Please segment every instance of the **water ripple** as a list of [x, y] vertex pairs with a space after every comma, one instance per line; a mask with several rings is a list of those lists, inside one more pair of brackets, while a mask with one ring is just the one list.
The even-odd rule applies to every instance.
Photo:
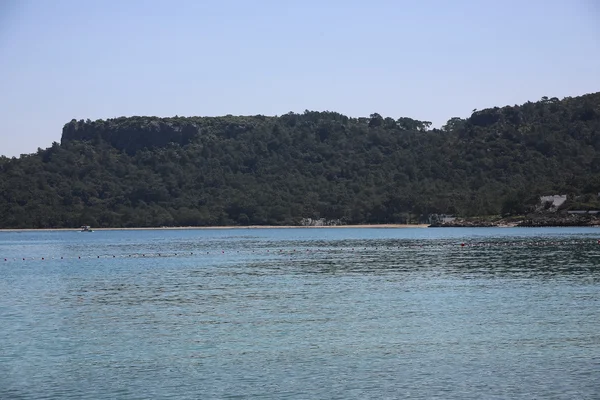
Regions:
[[600, 250], [595, 231], [585, 230], [458, 230], [388, 231], [348, 230], [222, 232], [101, 232], [98, 236], [67, 233], [0, 236], [0, 249], [7, 259], [0, 268], [0, 398], [44, 399], [231, 398], [443, 398], [448, 399], [503, 398], [596, 398], [600, 392], [596, 374], [600, 369]]

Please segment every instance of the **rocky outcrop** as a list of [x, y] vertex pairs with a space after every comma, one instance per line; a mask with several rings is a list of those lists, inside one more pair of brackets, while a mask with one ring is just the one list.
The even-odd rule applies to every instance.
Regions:
[[431, 224], [430, 227], [494, 227], [499, 225], [491, 221], [474, 218], [470, 219], [464, 219], [458, 218], [450, 222], [437, 223]]
[[198, 124], [186, 119], [172, 118], [142, 117], [135, 117], [127, 118], [123, 117], [114, 119], [92, 121], [72, 120], [63, 127], [61, 142], [63, 145], [71, 141], [89, 141], [94, 142], [103, 141], [118, 149], [131, 154], [144, 148], [150, 148], [164, 147], [171, 143], [176, 143], [182, 145], [189, 143], [195, 136], [201, 133], [201, 129]]
[[433, 224], [429, 227], [555, 227], [600, 226], [600, 217], [589, 215], [548, 214], [532, 214], [526, 216], [519, 220], [512, 218], [500, 218], [492, 220], [486, 220], [479, 218], [471, 218], [457, 219], [450, 222]]
[[538, 215], [525, 218], [516, 226], [525, 227], [541, 227], [564, 226], [596, 226], [600, 225], [600, 219], [597, 217], [589, 215], [572, 215], [556, 214], [554, 215]]

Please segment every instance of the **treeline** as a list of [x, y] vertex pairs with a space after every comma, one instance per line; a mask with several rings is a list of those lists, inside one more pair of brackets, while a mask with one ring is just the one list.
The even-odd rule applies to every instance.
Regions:
[[431, 212], [469, 216], [521, 212], [541, 194], [568, 194], [580, 204], [595, 204], [600, 187], [600, 93], [560, 100], [544, 98], [537, 102], [475, 111], [468, 119], [452, 118], [440, 129], [430, 129], [431, 123], [405, 117], [396, 119], [375, 114], [367, 118], [352, 118], [333, 112], [290, 113], [277, 117], [247, 116], [173, 118], [135, 117], [93, 121], [71, 121], [64, 126], [61, 143], [20, 158], [0, 158], [0, 228], [36, 228], [92, 226], [97, 227], [119, 227], [296, 224], [303, 218], [340, 219], [348, 224], [418, 222]]

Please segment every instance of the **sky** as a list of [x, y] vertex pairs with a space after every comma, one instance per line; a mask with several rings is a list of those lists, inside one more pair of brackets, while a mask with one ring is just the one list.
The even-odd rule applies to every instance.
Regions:
[[11, 157], [31, 153], [60, 141], [63, 125], [73, 119], [103, 119], [123, 116], [146, 115], [165, 116], [276, 115], [307, 110], [336, 111], [352, 117], [367, 116], [375, 112], [392, 118], [407, 117], [430, 121], [438, 128], [453, 116], [467, 118], [473, 109], [520, 104], [546, 96], [562, 98], [600, 91], [600, 2], [593, 0], [503, 0], [360, 0], [186, 0], [160, 1], [0, 0], [0, 154]]

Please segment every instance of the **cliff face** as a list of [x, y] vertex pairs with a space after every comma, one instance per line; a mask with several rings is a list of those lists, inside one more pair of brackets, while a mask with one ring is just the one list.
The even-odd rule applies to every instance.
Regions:
[[200, 127], [193, 122], [176, 119], [162, 119], [151, 117], [133, 117], [131, 118], [122, 118], [93, 121], [73, 120], [63, 126], [61, 144], [65, 144], [71, 141], [89, 141], [97, 143], [102, 140], [117, 149], [132, 154], [144, 148], [150, 148], [163, 147], [170, 143], [175, 143], [181, 145], [186, 145], [196, 136], [201, 133]]
[[167, 146], [172, 143], [183, 146], [198, 140], [202, 136], [207, 137], [211, 136], [231, 139], [251, 131], [258, 126], [271, 126], [278, 118], [260, 116], [236, 117], [231, 116], [221, 117], [175, 117], [169, 118], [147, 117], [122, 117], [113, 119], [90, 121], [92, 120], [73, 120], [63, 126], [61, 144], [65, 144], [75, 141], [90, 141], [96, 144], [101, 142], [106, 143], [119, 150], [124, 151], [131, 155], [142, 149], [154, 149]]

